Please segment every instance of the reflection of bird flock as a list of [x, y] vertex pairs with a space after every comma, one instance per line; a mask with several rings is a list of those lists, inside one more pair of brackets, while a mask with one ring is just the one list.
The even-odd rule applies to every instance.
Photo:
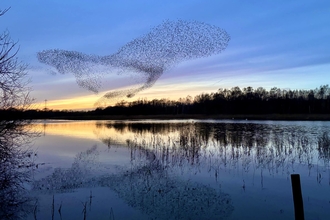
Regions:
[[[140, 210], [152, 219], [224, 219], [230, 216], [234, 209], [230, 195], [226, 193], [222, 192], [220, 188], [217, 190], [211, 187], [191, 181], [187, 181], [175, 177], [169, 166], [165, 168], [157, 159], [150, 157], [153, 152], [141, 150], [147, 155], [142, 154], [134, 168], [119, 170], [114, 174], [107, 174], [107, 172], [102, 175], [92, 174], [101, 168], [96, 160], [99, 153], [96, 146], [84, 152], [78, 154], [70, 169], [56, 168], [52, 174], [39, 180], [33, 181], [33, 190], [48, 192], [70, 192], [78, 188], [96, 186], [108, 187], [116, 192], [120, 198], [124, 200], [129, 205]], [[141, 160], [145, 156], [145, 160]]]
[[149, 164], [129, 172], [125, 172], [121, 175], [112, 175], [102, 178], [100, 182], [102, 186], [107, 186], [117, 192], [119, 197], [125, 201], [129, 205], [140, 210], [152, 219], [226, 219], [231, 215], [234, 209], [230, 195], [221, 191], [220, 189], [217, 190], [211, 187], [193, 182], [181, 180], [178, 178], [168, 177], [169, 172], [161, 167], [156, 168], [155, 166]]
[[[75, 75], [78, 85], [91, 91], [96, 92], [100, 90], [102, 83], [102, 73], [113, 73], [115, 69], [125, 73], [136, 72], [136, 82], [128, 89], [111, 91], [105, 94], [102, 101], [113, 98], [126, 96], [131, 98], [137, 93], [152, 86], [161, 75], [167, 70], [183, 61], [204, 57], [219, 53], [227, 47], [230, 37], [227, 32], [218, 27], [201, 22], [177, 20], [179, 21], [166, 21], [155, 27], [148, 33], [140, 37], [133, 40], [122, 47], [114, 54], [107, 56], [88, 55], [74, 51], [68, 51], [56, 49], [50, 50], [45, 50], [38, 53], [38, 58], [40, 62], [50, 65], [56, 68], [60, 74], [71, 73]], [[138, 83], [142, 81], [142, 85]]]

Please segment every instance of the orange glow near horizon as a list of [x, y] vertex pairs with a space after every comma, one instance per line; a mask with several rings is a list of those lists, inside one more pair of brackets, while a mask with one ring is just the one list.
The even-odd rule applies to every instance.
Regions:
[[[91, 110], [96, 108], [93, 103], [97, 100], [94, 96], [78, 96], [80, 97], [76, 97], [64, 99], [51, 100], [47, 100], [46, 107], [47, 109], [58, 110]], [[45, 107], [45, 102], [38, 102], [33, 105], [33, 108], [40, 109], [44, 109]]]
[[[106, 106], [114, 105], [118, 102], [122, 100], [129, 102], [135, 101], [139, 99], [145, 99], [149, 100], [158, 99], [162, 99], [177, 100], [180, 98], [185, 98], [189, 95], [193, 98], [197, 95], [204, 93], [209, 93], [218, 91], [216, 87], [210, 87], [202, 84], [198, 85], [191, 85], [191, 83], [187, 83], [184, 85], [175, 85], [169, 86], [165, 84], [160, 85], [138, 93], [135, 97], [131, 98], [121, 97], [123, 98], [116, 99], [112, 102], [108, 102]], [[106, 92], [102, 93], [97, 96], [93, 94], [91, 95], [79, 96], [70, 98], [53, 100], [47, 100], [46, 107], [47, 109], [58, 110], [92, 110], [98, 107], [106, 107], [104, 106], [95, 106], [94, 104], [99, 98], [103, 96]], [[45, 101], [35, 103], [32, 107], [34, 109], [45, 109]], [[194, 90], [190, 89], [194, 87]]]

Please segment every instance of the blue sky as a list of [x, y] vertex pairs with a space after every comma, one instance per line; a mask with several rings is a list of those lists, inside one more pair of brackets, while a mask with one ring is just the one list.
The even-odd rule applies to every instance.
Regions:
[[31, 95], [36, 98], [36, 106], [42, 106], [43, 100], [47, 99], [49, 107], [56, 109], [68, 108], [73, 109], [90, 109], [95, 107], [94, 103], [107, 91], [124, 87], [126, 80], [115, 75], [105, 83], [100, 93], [96, 94], [79, 87], [73, 75], [51, 74], [48, 67], [38, 62], [36, 55], [40, 50], [51, 49], [73, 50], [88, 54], [107, 55], [113, 54], [126, 43], [149, 32], [151, 28], [167, 20], [192, 20], [204, 22], [224, 29], [230, 34], [231, 39], [226, 50], [219, 54], [205, 58], [184, 62], [162, 75], [152, 88], [141, 92], [128, 101], [143, 98], [151, 100], [155, 98], [166, 98], [175, 99], [179, 97], [193, 96], [205, 92], [215, 92], [219, 88], [244, 87], [248, 86], [269, 88], [274, 87], [297, 89], [312, 89], [329, 83], [330, 69], [330, 1], [309, 1], [305, 0], [295, 1], [240, 0], [224, 1], [220, 0], [158, 1], [147, 0], [141, 1], [125, 1], [50, 0], [46, 1], [36, 0], [22, 1], [15, 0], [11, 1], [2, 1], [1, 8], [12, 7], [0, 20], [0, 30], [8, 30], [13, 40], [18, 40], [20, 45], [19, 59], [29, 65], [29, 74], [33, 91]]

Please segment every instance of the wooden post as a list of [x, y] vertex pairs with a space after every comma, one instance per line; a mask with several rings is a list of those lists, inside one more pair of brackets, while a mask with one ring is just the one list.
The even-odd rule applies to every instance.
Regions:
[[295, 220], [304, 220], [304, 212], [302, 195], [301, 188], [300, 179], [300, 175], [298, 174], [292, 174], [291, 177], [292, 188], [294, 205], [295, 215]]

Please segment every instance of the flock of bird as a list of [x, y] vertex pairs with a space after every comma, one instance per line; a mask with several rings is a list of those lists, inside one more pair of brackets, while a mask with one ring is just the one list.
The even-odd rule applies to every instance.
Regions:
[[216, 26], [196, 21], [190, 21], [179, 20], [175, 21], [165, 21], [159, 25], [151, 29], [150, 32], [129, 42], [120, 48], [116, 53], [106, 56], [91, 55], [75, 51], [69, 51], [57, 49], [44, 50], [37, 53], [38, 60], [42, 63], [55, 67], [58, 73], [65, 74], [72, 73], [75, 77], [78, 85], [91, 91], [98, 93], [104, 87], [108, 85], [103, 85], [106, 74], [113, 74], [118, 70], [122, 73], [133, 74], [133, 81], [128, 89], [118, 90], [112, 90], [106, 93], [97, 103], [111, 99], [122, 97], [132, 97], [137, 93], [153, 86], [159, 77], [165, 72], [184, 61], [210, 56], [222, 52], [228, 45], [230, 38], [229, 34], [224, 30]]

